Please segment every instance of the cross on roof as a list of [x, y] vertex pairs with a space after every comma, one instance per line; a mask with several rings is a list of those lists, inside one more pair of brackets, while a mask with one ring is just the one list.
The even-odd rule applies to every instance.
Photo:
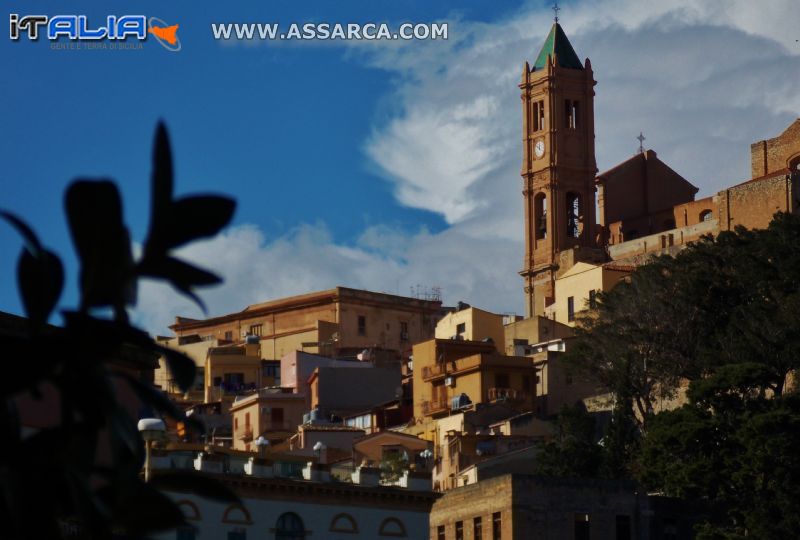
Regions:
[[552, 7], [552, 9], [554, 12], [554, 20], [556, 23], [559, 21], [558, 12], [562, 9], [558, 7], [558, 5], [557, 0]]
[[639, 135], [636, 139], [639, 140], [639, 153], [643, 153], [644, 151], [643, 143], [646, 138], [641, 131]]

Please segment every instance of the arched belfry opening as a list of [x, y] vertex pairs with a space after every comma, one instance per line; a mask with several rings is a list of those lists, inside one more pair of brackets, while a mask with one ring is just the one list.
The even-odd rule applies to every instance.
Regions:
[[543, 193], [538, 193], [534, 199], [534, 218], [535, 238], [538, 240], [542, 240], [547, 238], [547, 196]]
[[571, 238], [579, 238], [583, 230], [583, 215], [582, 202], [580, 194], [573, 192], [568, 192], [566, 198], [567, 222], [567, 236]]

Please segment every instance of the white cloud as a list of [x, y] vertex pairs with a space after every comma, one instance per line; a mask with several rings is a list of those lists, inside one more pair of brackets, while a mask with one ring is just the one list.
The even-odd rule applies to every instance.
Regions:
[[[287, 236], [268, 242], [255, 227], [237, 227], [213, 240], [188, 248], [186, 257], [217, 270], [226, 278], [226, 285], [203, 295], [214, 313], [228, 312], [265, 299], [341, 285], [404, 293], [414, 284], [442, 285], [447, 303], [462, 300], [498, 311], [520, 311], [522, 304], [521, 281], [516, 274], [522, 259], [522, 210], [519, 175], [521, 127], [518, 82], [524, 60], [533, 61], [552, 22], [547, 8], [529, 5], [493, 24], [452, 19], [449, 41], [352, 45], [346, 54], [395, 76], [380, 122], [364, 145], [365, 154], [393, 184], [400, 203], [442, 214], [451, 226], [443, 233], [406, 235], [385, 226], [367, 229], [352, 247], [333, 242], [324, 225], [302, 225]], [[796, 28], [796, 0], [775, 0], [768, 3], [739, 0], [664, 0], [660, 2], [610, 0], [564, 5], [562, 24], [581, 58], [590, 57], [597, 81], [595, 110], [597, 159], [601, 171], [629, 157], [635, 150], [640, 129], [663, 160], [701, 188], [704, 196], [749, 176], [749, 143], [779, 134], [800, 112], [800, 33]], [[160, 330], [176, 313], [201, 315], [188, 304], [148, 284], [141, 293], [141, 320], [150, 330]]]

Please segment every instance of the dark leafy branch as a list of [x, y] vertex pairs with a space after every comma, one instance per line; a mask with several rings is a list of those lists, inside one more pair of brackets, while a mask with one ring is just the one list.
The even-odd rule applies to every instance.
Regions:
[[[155, 477], [153, 484], [145, 484], [140, 477], [144, 446], [132, 415], [119, 398], [121, 386], [127, 386], [143, 405], [201, 431], [203, 426], [185, 415], [161, 393], [135, 375], [163, 356], [179, 387], [187, 391], [195, 380], [195, 363], [182, 353], [160, 346], [145, 333], [129, 324], [127, 309], [136, 305], [138, 281], [143, 278], [163, 279], [203, 307], [195, 289], [222, 282], [217, 275], [174, 257], [173, 249], [216, 234], [231, 221], [236, 202], [226, 197], [208, 195], [173, 198], [172, 156], [166, 126], [158, 124], [153, 153], [151, 222], [140, 260], [134, 261], [129, 231], [125, 224], [122, 200], [117, 186], [110, 179], [78, 179], [71, 183], [65, 194], [65, 212], [80, 266], [79, 280], [80, 302], [77, 311], [63, 311], [64, 327], [46, 325], [59, 302], [64, 283], [63, 264], [23, 220], [9, 211], [0, 211], [0, 217], [18, 231], [24, 244], [17, 263], [18, 286], [29, 327], [18, 332], [0, 333], [0, 344], [5, 358], [15, 364], [14, 376], [0, 378], [0, 437], [0, 518], [7, 538], [59, 538], [65, 523], [78, 523], [85, 538], [110, 538], [113, 532], [140, 538], [155, 531], [184, 524], [183, 514], [161, 490], [188, 489], [213, 498], [235, 502], [236, 496], [216, 482], [183, 472]], [[23, 436], [19, 402], [27, 397], [53, 405], [51, 423]], [[109, 309], [113, 316], [105, 319], [94, 315], [96, 308]]]

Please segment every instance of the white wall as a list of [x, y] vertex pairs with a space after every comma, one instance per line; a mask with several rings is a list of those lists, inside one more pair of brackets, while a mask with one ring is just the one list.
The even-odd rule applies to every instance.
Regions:
[[[304, 503], [288, 500], [245, 499], [244, 503], [252, 518], [253, 525], [243, 525], [223, 523], [222, 518], [228, 505], [210, 501], [193, 495], [171, 493], [170, 497], [176, 501], [189, 500], [196, 504], [200, 511], [201, 521], [190, 521], [199, 531], [196, 537], [199, 540], [226, 540], [228, 532], [238, 528], [245, 529], [248, 540], [268, 540], [274, 538], [274, 528], [279, 516], [286, 512], [294, 512], [303, 520], [306, 531], [312, 533], [311, 538], [322, 540], [341, 540], [393, 538], [398, 536], [382, 536], [377, 533], [384, 519], [391, 517], [399, 519], [404, 525], [408, 539], [419, 540], [427, 540], [429, 533], [429, 516], [427, 512], [405, 511], [400, 508], [401, 503], [395, 503], [397, 508], [365, 507], [362, 499], [359, 506], [347, 506], [339, 504], [320, 504]], [[349, 514], [356, 522], [358, 534], [329, 532], [333, 517], [341, 513]], [[154, 537], [163, 540], [174, 540], [177, 532], [171, 531]], [[237, 511], [236, 516], [242, 515]]]

